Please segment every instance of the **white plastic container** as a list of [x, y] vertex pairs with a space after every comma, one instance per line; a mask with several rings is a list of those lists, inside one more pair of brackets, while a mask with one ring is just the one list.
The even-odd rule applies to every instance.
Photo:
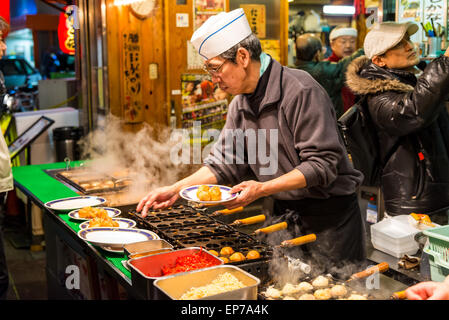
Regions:
[[401, 215], [383, 220], [378, 223], [371, 225], [371, 240], [374, 248], [400, 259], [404, 254], [411, 255], [416, 254], [419, 248], [418, 244], [414, 239], [415, 234], [419, 232], [419, 230], [410, 225], [408, 215]]

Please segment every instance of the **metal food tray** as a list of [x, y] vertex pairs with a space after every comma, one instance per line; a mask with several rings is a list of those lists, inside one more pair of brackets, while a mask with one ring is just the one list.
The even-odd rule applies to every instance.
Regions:
[[261, 242], [254, 239], [249, 236], [234, 230], [227, 234], [215, 235], [211, 237], [207, 237], [184, 239], [179, 239], [178, 242], [182, 245], [186, 247], [195, 246], [200, 246], [205, 248], [208, 250], [215, 250], [219, 252], [222, 248], [227, 246], [231, 247], [235, 250], [238, 248], [244, 247], [261, 246]]
[[226, 225], [211, 221], [211, 223], [205, 224], [185, 226], [181, 228], [167, 229], [162, 229], [158, 231], [162, 233], [169, 238], [180, 241], [181, 240], [198, 238], [211, 237], [219, 235], [224, 235], [229, 234], [235, 232], [232, 228]]
[[[68, 171], [64, 169], [52, 169], [44, 171], [55, 178], [68, 184], [84, 194], [89, 194], [101, 192], [108, 192], [112, 191], [116, 192], [122, 190], [129, 185], [123, 183], [122, 179], [116, 179], [106, 174], [102, 175], [85, 169], [81, 169], [76, 171], [72, 169]], [[91, 188], [84, 187], [81, 185], [88, 184], [92, 185], [94, 183], [98, 185]], [[104, 186], [105, 183], [110, 183], [108, 184], [112, 186]]]
[[221, 265], [215, 267], [194, 271], [187, 273], [179, 274], [156, 280], [154, 283], [156, 290], [156, 299], [166, 299], [179, 300], [183, 294], [193, 287], [199, 287], [209, 284], [221, 274], [228, 272], [233, 275], [245, 285], [246, 287], [197, 299], [200, 300], [257, 300], [258, 285], [260, 284], [260, 280], [256, 277], [241, 269], [235, 266], [225, 265]]
[[173, 250], [173, 246], [165, 240], [161, 239], [154, 239], [156, 240], [151, 240], [133, 243], [128, 244], [124, 246], [124, 251], [126, 255], [130, 258], [136, 258], [140, 255], [142, 256], [152, 254], [156, 254], [160, 252], [171, 251]]
[[146, 222], [155, 228], [160, 229], [172, 229], [181, 228], [186, 226], [215, 223], [215, 221], [210, 218], [200, 214], [201, 213], [193, 213], [179, 214], [181, 215], [162, 217], [151, 217], [148, 219], [146, 219]]
[[211, 254], [201, 248], [195, 247], [191, 247], [168, 252], [160, 253], [153, 255], [136, 258], [128, 260], [128, 265], [131, 270], [131, 279], [133, 288], [136, 288], [136, 292], [142, 293], [144, 299], [155, 299], [155, 289], [153, 285], [154, 281], [160, 278], [171, 276], [172, 275], [164, 276], [162, 273], [162, 267], [168, 265], [174, 265], [177, 258], [191, 255], [195, 253], [200, 252], [217, 265], [222, 265], [223, 261]]

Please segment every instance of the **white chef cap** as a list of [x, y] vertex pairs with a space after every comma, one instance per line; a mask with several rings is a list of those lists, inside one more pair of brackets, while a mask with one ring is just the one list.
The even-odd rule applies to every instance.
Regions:
[[205, 22], [201, 26], [192, 36], [191, 41], [193, 45], [201, 56], [206, 60], [210, 59], [219, 55], [231, 48], [249, 36], [252, 32], [243, 9], [239, 8], [230, 12], [223, 12], [211, 17]]
[[355, 28], [345, 27], [335, 27], [331, 32], [329, 36], [329, 40], [331, 41], [341, 36], [350, 36], [357, 37], [357, 31]]

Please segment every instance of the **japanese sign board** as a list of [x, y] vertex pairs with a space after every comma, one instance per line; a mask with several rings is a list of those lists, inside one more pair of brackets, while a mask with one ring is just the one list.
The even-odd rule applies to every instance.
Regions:
[[123, 88], [122, 102], [124, 107], [124, 118], [127, 123], [135, 123], [142, 122], [144, 118], [142, 99], [142, 84], [141, 47], [139, 33], [130, 31], [132, 32], [124, 32], [122, 35], [123, 51], [122, 49], [123, 69], [123, 79], [124, 83]]
[[240, 7], [243, 8], [250, 26], [254, 34], [263, 39], [266, 37], [266, 9], [265, 5], [251, 4], [241, 4]]

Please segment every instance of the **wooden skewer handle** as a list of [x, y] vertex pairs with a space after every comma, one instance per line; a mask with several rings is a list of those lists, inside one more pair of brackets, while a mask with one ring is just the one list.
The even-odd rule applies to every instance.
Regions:
[[288, 247], [297, 246], [312, 242], [316, 241], [316, 235], [314, 234], [311, 234], [307, 235], [292, 239], [283, 241], [281, 244], [281, 247]]
[[399, 291], [394, 293], [393, 296], [394, 300], [395, 299], [403, 300], [407, 298], [406, 293], [405, 295], [405, 290], [401, 291]]
[[214, 215], [227, 215], [243, 211], [244, 207], [238, 207], [234, 209], [227, 209], [219, 210], [214, 212]]
[[275, 224], [262, 228], [258, 229], [254, 231], [257, 234], [262, 233], [267, 234], [278, 231], [283, 230], [287, 228], [287, 224], [286, 222], [282, 222], [280, 223]]
[[260, 215], [249, 217], [248, 218], [235, 220], [232, 224], [233, 225], [248, 225], [257, 223], [265, 221], [265, 215], [261, 214], [263, 215]]
[[357, 279], [361, 279], [369, 276], [375, 273], [381, 273], [386, 271], [390, 268], [389, 267], [388, 263], [384, 262], [383, 262], [371, 267], [365, 270], [358, 273], [353, 274], [350, 278], [352, 280]]

